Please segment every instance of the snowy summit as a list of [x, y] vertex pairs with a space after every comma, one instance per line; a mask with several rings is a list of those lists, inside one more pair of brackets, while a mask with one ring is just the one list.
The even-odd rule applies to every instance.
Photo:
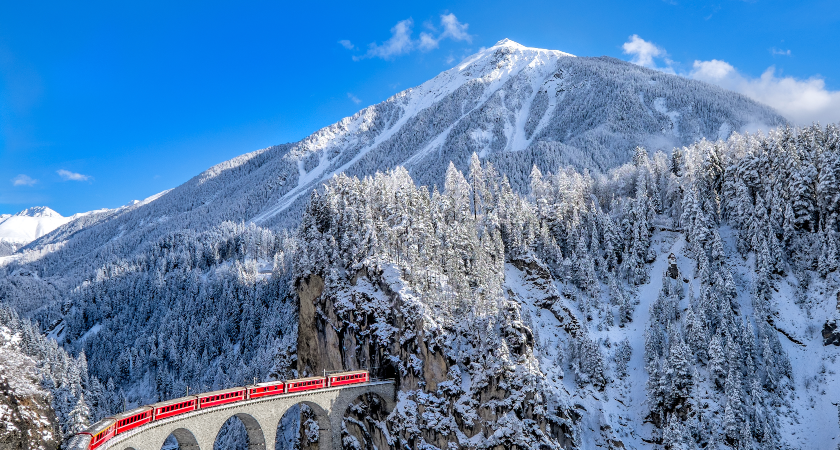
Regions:
[[45, 206], [38, 206], [29, 208], [0, 220], [0, 241], [10, 242], [20, 244], [28, 243], [50, 232], [72, 219], [64, 217], [55, 211]]

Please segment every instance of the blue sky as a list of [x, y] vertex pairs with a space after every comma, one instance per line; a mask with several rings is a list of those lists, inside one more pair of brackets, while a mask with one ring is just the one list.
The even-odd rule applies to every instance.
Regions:
[[13, 213], [33, 205], [46, 205], [65, 215], [106, 207], [116, 207], [178, 185], [212, 165], [253, 150], [298, 139], [408, 87], [422, 83], [477, 50], [507, 37], [527, 46], [555, 49], [581, 56], [611, 56], [721, 85], [771, 104], [797, 123], [840, 121], [840, 47], [836, 31], [840, 28], [840, 5], [835, 1], [609, 1], [495, 2], [486, 0], [462, 2], [307, 3], [133, 2], [55, 2], [3, 2], [0, 6], [0, 213]]

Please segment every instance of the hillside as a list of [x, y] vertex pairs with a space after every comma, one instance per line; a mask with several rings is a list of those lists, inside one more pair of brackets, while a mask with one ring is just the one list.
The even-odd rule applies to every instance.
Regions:
[[[50, 285], [62, 308], [43, 307], [36, 315], [53, 318], [50, 333], [68, 348], [87, 354], [91, 378], [106, 380], [107, 391], [131, 406], [177, 396], [188, 386], [206, 390], [241, 384], [243, 380], [283, 378], [331, 369], [368, 368], [378, 376], [397, 378], [400, 391], [397, 410], [387, 417], [374, 399], [360, 399], [345, 421], [347, 448], [494, 448], [759, 448], [766, 449], [831, 448], [839, 430], [836, 413], [838, 358], [837, 308], [840, 228], [840, 131], [834, 126], [776, 130], [767, 135], [734, 135], [725, 141], [704, 141], [668, 154], [636, 150], [632, 161], [599, 176], [567, 168], [551, 174], [532, 169], [528, 195], [518, 194], [494, 167], [474, 155], [465, 174], [450, 165], [441, 189], [419, 188], [407, 170], [400, 168], [363, 179], [338, 176], [310, 200], [297, 231], [292, 235], [250, 225], [225, 224], [205, 232], [173, 231], [135, 256], [101, 266], [90, 280], [71, 289]], [[48, 282], [21, 267], [0, 280], [0, 299], [23, 306]], [[244, 431], [235, 419], [218, 441], [232, 449], [243, 443]], [[285, 422], [307, 424], [309, 411]], [[295, 445], [306, 448], [303, 432]]]
[[[55, 412], [63, 435], [73, 428], [77, 406], [96, 420], [119, 409], [179, 396], [187, 389], [206, 390], [334, 370], [363, 368], [398, 381], [398, 409], [388, 415], [374, 398], [361, 398], [346, 415], [344, 441], [347, 448], [528, 448], [787, 449], [836, 447], [840, 326], [840, 177], [840, 132], [838, 126], [772, 129], [767, 133], [747, 134], [729, 131], [782, 122], [771, 110], [719, 89], [608, 59], [584, 58], [502, 42], [429, 81], [298, 142], [245, 155], [212, 168], [179, 187], [126, 207], [82, 216], [34, 242], [0, 268], [0, 302], [37, 321], [53, 344], [34, 337], [33, 354], [53, 354], [54, 391], [66, 393]], [[285, 417], [284, 441], [296, 448], [311, 448], [312, 411], [303, 406]], [[244, 448], [244, 425], [235, 418], [216, 441], [220, 448]], [[64, 366], [74, 366], [79, 378], [59, 376]], [[542, 103], [542, 92], [552, 92], [563, 101]], [[69, 358], [53, 347], [55, 341], [77, 357]]]
[[36, 265], [43, 276], [71, 272], [77, 277], [115, 257], [127, 257], [170, 232], [185, 229], [205, 231], [226, 221], [251, 221], [266, 228], [297, 226], [310, 192], [337, 172], [361, 177], [404, 165], [418, 185], [443, 186], [443, 174], [450, 161], [464, 171], [473, 152], [509, 177], [513, 190], [526, 193], [532, 165], [551, 173], [567, 165], [582, 169], [605, 171], [629, 161], [636, 146], [665, 151], [706, 138], [727, 138], [731, 132], [783, 125], [783, 117], [746, 97], [697, 81], [658, 72], [610, 58], [580, 58], [558, 51], [529, 48], [505, 39], [417, 87], [406, 90], [323, 129], [298, 142], [276, 146], [243, 155], [213, 167], [150, 202], [78, 221], [27, 247], [40, 252], [58, 244], [63, 246], [56, 254], [42, 258]]
[[73, 219], [64, 217], [47, 207], [32, 207], [19, 212], [13, 215], [0, 215], [0, 257], [10, 255], [18, 249], [48, 233]]

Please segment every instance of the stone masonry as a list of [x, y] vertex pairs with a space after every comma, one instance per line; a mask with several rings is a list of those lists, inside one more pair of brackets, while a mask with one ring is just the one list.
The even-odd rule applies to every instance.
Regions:
[[152, 423], [110, 439], [101, 449], [126, 450], [159, 450], [170, 434], [175, 435], [182, 450], [212, 450], [217, 434], [228, 419], [235, 416], [242, 421], [248, 434], [249, 450], [274, 450], [277, 428], [284, 413], [295, 404], [306, 404], [313, 410], [318, 420], [320, 429], [319, 450], [341, 450], [341, 437], [342, 421], [348, 407], [362, 396], [370, 393], [381, 397], [387, 410], [392, 411], [395, 405], [395, 387], [393, 381], [380, 381], [362, 384], [314, 390], [251, 400], [196, 411]]

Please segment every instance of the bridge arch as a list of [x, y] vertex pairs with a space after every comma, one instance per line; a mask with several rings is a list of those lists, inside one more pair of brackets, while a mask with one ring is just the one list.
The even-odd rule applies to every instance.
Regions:
[[170, 435], [175, 437], [178, 443], [180, 450], [201, 450], [196, 437], [193, 432], [185, 428], [177, 428], [168, 435], [164, 437], [164, 439], [157, 448], [159, 449], [163, 447]]
[[[222, 422], [222, 423], [216, 431], [214, 442], [215, 443], [226, 424], [232, 419], [236, 418], [244, 425], [246, 433], [248, 449], [251, 450], [260, 450], [267, 449], [265, 435], [258, 420], [250, 414], [242, 412], [232, 414]], [[207, 450], [213, 450], [211, 448]]]
[[[279, 431], [284, 419], [289, 412], [294, 410], [294, 406], [305, 405], [312, 411], [315, 421], [313, 425], [317, 425], [318, 445], [319, 449], [326, 449], [333, 448], [331, 440], [332, 436], [330, 433], [330, 418], [332, 410], [328, 411], [325, 406], [317, 402], [309, 400], [301, 400], [288, 405], [279, 417], [275, 417], [274, 428]], [[276, 438], [271, 450], [276, 448], [278, 438]], [[303, 426], [303, 422], [299, 425]]]

